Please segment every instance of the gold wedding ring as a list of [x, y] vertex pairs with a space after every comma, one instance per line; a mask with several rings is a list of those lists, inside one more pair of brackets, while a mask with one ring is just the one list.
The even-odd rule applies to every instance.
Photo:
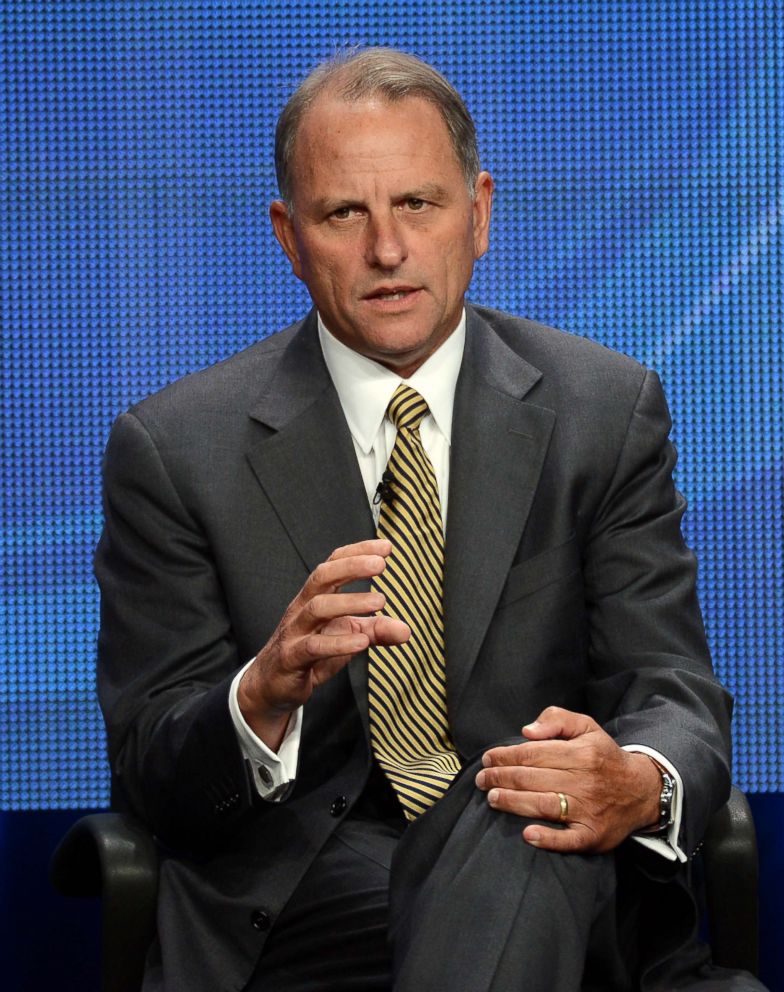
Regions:
[[569, 805], [566, 795], [560, 792], [556, 793], [559, 800], [560, 808], [559, 820], [563, 823], [567, 821]]

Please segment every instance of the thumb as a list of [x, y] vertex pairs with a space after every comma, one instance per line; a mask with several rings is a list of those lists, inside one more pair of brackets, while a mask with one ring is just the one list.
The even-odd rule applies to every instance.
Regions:
[[563, 739], [572, 739], [598, 728], [594, 720], [589, 716], [552, 705], [541, 712], [536, 720], [522, 728], [523, 735], [530, 740]]

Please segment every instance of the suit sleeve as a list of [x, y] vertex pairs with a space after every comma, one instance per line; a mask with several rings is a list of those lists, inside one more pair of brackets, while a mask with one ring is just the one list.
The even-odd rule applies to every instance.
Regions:
[[164, 842], [176, 848], [196, 849], [225, 832], [250, 807], [254, 793], [229, 712], [228, 697], [232, 677], [240, 666], [226, 604], [205, 536], [185, 508], [150, 433], [134, 414], [125, 414], [117, 421], [110, 435], [104, 461], [104, 528], [95, 557], [95, 571], [101, 591], [101, 624], [98, 647], [98, 689], [107, 729], [115, 803], [128, 806], [148, 823]]
[[591, 661], [594, 678], [589, 688], [596, 713], [603, 713], [605, 727], [620, 745], [643, 744], [663, 754], [680, 772], [684, 787], [681, 847], [690, 854], [699, 846], [711, 812], [720, 806], [730, 792], [729, 751], [730, 697], [714, 677], [695, 589], [696, 561], [682, 539], [680, 525], [686, 503], [671, 481], [676, 455], [668, 438], [671, 421], [656, 373], [646, 372], [609, 485], [595, 515], [586, 548], [585, 575]]

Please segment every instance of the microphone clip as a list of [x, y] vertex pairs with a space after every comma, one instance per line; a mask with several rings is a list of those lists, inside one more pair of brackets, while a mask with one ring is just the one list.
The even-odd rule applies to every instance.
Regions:
[[392, 488], [394, 477], [389, 470], [385, 470], [380, 481], [377, 486], [373, 499], [373, 505], [377, 505], [382, 502], [390, 504], [394, 501], [394, 492]]

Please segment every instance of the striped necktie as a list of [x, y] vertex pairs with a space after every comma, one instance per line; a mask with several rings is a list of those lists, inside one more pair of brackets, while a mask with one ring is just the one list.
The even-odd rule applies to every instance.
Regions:
[[412, 630], [409, 641], [401, 645], [371, 647], [368, 675], [370, 728], [373, 753], [391, 783], [409, 820], [414, 819], [444, 794], [461, 765], [449, 732], [446, 707], [442, 592], [444, 555], [443, 528], [436, 477], [421, 441], [419, 427], [429, 408], [423, 398], [410, 387], [401, 383], [390, 402], [387, 414], [398, 430], [387, 468], [387, 496], [381, 504], [377, 535], [392, 542], [392, 553], [387, 559], [385, 571], [373, 581], [373, 588], [386, 595], [384, 614], [404, 620]]

